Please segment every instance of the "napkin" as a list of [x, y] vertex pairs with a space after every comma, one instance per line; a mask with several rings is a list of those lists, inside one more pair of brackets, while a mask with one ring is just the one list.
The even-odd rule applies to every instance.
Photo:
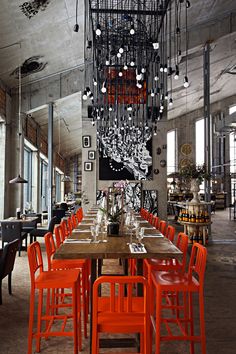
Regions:
[[146, 238], [145, 237], [151, 238], [149, 237], [157, 238], [155, 237], [163, 238], [164, 236], [164, 235], [160, 233], [154, 234], [155, 233], [151, 234], [147, 234], [149, 233], [143, 235], [145, 236], [142, 237]]
[[143, 245], [141, 246], [136, 245], [138, 244], [133, 243], [131, 244], [129, 244], [129, 248], [131, 253], [147, 253], [147, 252], [144, 246]]

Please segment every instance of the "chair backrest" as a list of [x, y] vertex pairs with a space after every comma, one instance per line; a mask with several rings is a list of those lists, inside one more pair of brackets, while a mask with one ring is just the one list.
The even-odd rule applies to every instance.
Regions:
[[58, 222], [57, 221], [57, 217], [55, 216], [53, 217], [52, 217], [49, 223], [48, 231], [52, 233], [53, 233], [54, 229], [54, 227]]
[[29, 267], [30, 271], [31, 285], [32, 289], [34, 287], [35, 279], [36, 276], [38, 272], [41, 273], [43, 272], [43, 262], [41, 249], [40, 245], [38, 241], [35, 241], [28, 246], [27, 250]]
[[22, 223], [19, 221], [1, 221], [2, 237], [2, 242], [10, 242], [15, 240], [16, 239], [20, 239], [21, 237]]
[[61, 223], [60, 224], [62, 229], [63, 235], [63, 240], [69, 236], [69, 231], [66, 220], [61, 220]]
[[78, 226], [78, 222], [77, 217], [75, 214], [72, 214], [71, 217], [73, 228], [76, 228]]
[[180, 232], [177, 237], [176, 247], [183, 253], [182, 260], [178, 262], [181, 266], [181, 270], [184, 272], [185, 270], [187, 257], [188, 241], [189, 240], [187, 235], [181, 232]]
[[192, 276], [196, 276], [197, 274], [198, 280], [201, 290], [203, 290], [204, 278], [206, 266], [207, 254], [207, 249], [203, 246], [198, 243], [194, 243], [192, 249], [189, 264], [188, 275], [191, 280]]
[[170, 225], [169, 224], [167, 228], [164, 236], [167, 238], [172, 242], [174, 242], [175, 230], [176, 229], [172, 226]]
[[0, 279], [2, 279], [13, 271], [15, 261], [16, 253], [18, 249], [19, 245], [19, 240], [17, 239], [13, 240], [15, 241], [10, 242], [4, 246], [2, 255], [0, 259]]
[[54, 231], [56, 239], [56, 248], [59, 248], [61, 244], [62, 244], [65, 239], [64, 233], [61, 225], [62, 224], [55, 226]]
[[152, 213], [149, 213], [148, 217], [148, 221], [151, 225], [152, 224], [152, 220], [154, 216]]
[[163, 220], [161, 220], [159, 224], [159, 230], [164, 236], [166, 232], [167, 222]]
[[81, 222], [83, 218], [83, 211], [82, 207], [81, 207], [77, 209], [76, 213], [78, 221], [79, 222]]
[[70, 236], [73, 230], [73, 227], [71, 217], [68, 217], [67, 221], [67, 225], [69, 232]]
[[159, 218], [156, 216], [154, 216], [152, 220], [152, 224], [157, 230], [159, 227]]
[[[135, 312], [137, 315], [137, 308], [133, 307], [134, 302], [133, 300], [136, 296], [134, 290], [134, 285], [141, 284], [143, 285], [143, 305], [138, 310], [142, 315], [148, 316], [148, 286], [147, 279], [141, 276], [101, 276], [94, 282], [93, 289], [93, 318], [96, 322], [96, 318], [99, 311], [98, 307], [98, 302], [100, 297], [99, 290], [101, 284], [106, 284], [106, 299], [109, 299], [109, 303], [105, 311], [110, 313], [114, 313], [114, 317], [118, 313], [129, 313], [131, 314]], [[126, 288], [127, 292], [124, 292]]]
[[44, 237], [46, 249], [48, 265], [48, 270], [51, 270], [51, 260], [56, 250], [56, 248], [53, 236], [51, 232], [48, 232]]

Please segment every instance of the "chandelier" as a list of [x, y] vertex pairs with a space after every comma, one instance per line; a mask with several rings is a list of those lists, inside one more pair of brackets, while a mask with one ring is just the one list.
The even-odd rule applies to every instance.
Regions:
[[[144, 145], [151, 139], [152, 135], [157, 135], [157, 122], [167, 115], [167, 111], [174, 104], [172, 85], [172, 80], [178, 80], [182, 76], [183, 84], [186, 89], [189, 85], [187, 70], [188, 39], [187, 34], [187, 14], [191, 3], [187, 0], [148, 0], [89, 0], [89, 11], [90, 27], [86, 30], [87, 42], [92, 43], [88, 48], [92, 65], [91, 75], [86, 78], [86, 87], [83, 93], [83, 100], [91, 100], [92, 108], [92, 124], [96, 125], [98, 146], [100, 153], [114, 160], [116, 153], [116, 161], [126, 161], [127, 154], [140, 154], [134, 146], [141, 141]], [[186, 57], [184, 74], [180, 72], [180, 62], [182, 55], [184, 49]]]

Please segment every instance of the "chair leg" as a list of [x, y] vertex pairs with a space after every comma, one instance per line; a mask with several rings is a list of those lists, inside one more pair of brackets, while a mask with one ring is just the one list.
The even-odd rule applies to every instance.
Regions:
[[0, 305], [2, 305], [2, 278], [0, 281]]
[[161, 306], [162, 296], [162, 292], [160, 289], [156, 289], [156, 344], [156, 349], [155, 354], [160, 354], [160, 337], [161, 333], [160, 329], [161, 325]]
[[[193, 313], [193, 298], [192, 293], [189, 293], [189, 309], [190, 325], [190, 333], [192, 337], [194, 334], [194, 330]], [[193, 354], [194, 354], [194, 341], [191, 341], [190, 344], [190, 353]]]
[[38, 318], [37, 329], [36, 346], [36, 352], [40, 352], [40, 348], [41, 338], [40, 336], [41, 332], [41, 318], [42, 314], [43, 300], [43, 290], [41, 289], [39, 290], [38, 305]]
[[12, 293], [11, 281], [12, 277], [12, 272], [10, 272], [8, 276], [8, 291], [11, 296]]
[[[73, 315], [73, 319], [74, 337], [74, 354], [78, 354], [78, 327], [77, 329], [78, 324], [78, 320], [77, 303], [77, 297], [81, 295], [77, 293], [77, 284], [75, 284], [72, 289], [72, 299]], [[81, 338], [81, 334], [79, 337]]]
[[199, 297], [199, 301], [200, 319], [200, 328], [201, 344], [201, 348], [202, 354], [206, 354], [206, 345], [205, 328], [204, 311], [204, 299], [203, 292], [200, 292]]
[[32, 354], [32, 348], [33, 330], [34, 312], [34, 307], [35, 295], [34, 290], [32, 290], [30, 296], [30, 304], [29, 317], [29, 321], [28, 338], [28, 354]]

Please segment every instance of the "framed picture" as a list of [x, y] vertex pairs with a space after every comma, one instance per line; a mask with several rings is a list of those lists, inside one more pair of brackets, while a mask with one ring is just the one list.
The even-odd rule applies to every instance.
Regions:
[[93, 164], [91, 163], [93, 162], [84, 162], [84, 171], [92, 171]]
[[91, 136], [85, 135], [86, 136], [82, 136], [82, 144], [83, 148], [90, 148], [91, 146]]
[[88, 159], [91, 160], [95, 160], [95, 151], [90, 150], [89, 152], [88, 150]]

